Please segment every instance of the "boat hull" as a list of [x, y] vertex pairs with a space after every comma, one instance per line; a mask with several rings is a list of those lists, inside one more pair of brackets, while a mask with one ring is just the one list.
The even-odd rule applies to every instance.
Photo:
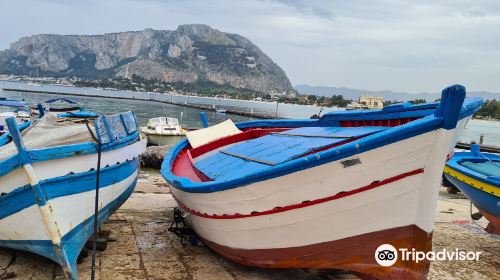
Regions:
[[462, 173], [456, 171], [448, 167], [446, 167], [444, 171], [445, 177], [455, 186], [466, 195], [473, 204], [477, 207], [480, 212], [489, 222], [486, 231], [497, 236], [500, 236], [500, 197], [494, 194], [484, 191], [490, 189], [498, 189], [498, 187], [485, 182], [481, 182]]
[[[465, 87], [454, 85], [443, 90], [441, 104], [423, 107], [404, 106], [380, 111], [350, 112], [327, 114], [318, 120], [300, 120], [258, 121], [242, 123], [236, 126], [246, 132], [193, 147], [184, 142], [173, 147], [163, 162], [162, 173], [170, 184], [171, 192], [178, 204], [183, 216], [202, 240], [219, 253], [239, 263], [260, 267], [283, 268], [320, 268], [345, 269], [372, 279], [425, 279], [429, 268], [429, 261], [400, 258], [391, 266], [384, 266], [376, 259], [378, 246], [389, 244], [396, 248], [396, 257], [402, 249], [426, 252], [432, 249], [432, 234], [439, 190], [444, 164], [471, 115], [479, 110], [482, 101], [477, 99], [464, 101]], [[289, 140], [277, 141], [271, 145], [260, 145], [267, 133], [278, 133], [264, 129], [298, 128], [287, 137], [333, 138], [342, 134], [320, 134], [310, 127], [334, 127], [345, 128], [382, 126], [390, 128], [322, 149], [306, 140], [299, 142]], [[304, 153], [293, 145], [314, 147]], [[258, 148], [247, 151], [252, 144]], [[261, 142], [252, 140], [262, 137]], [[351, 131], [344, 136], [353, 136]]]
[[[287, 268], [330, 268], [347, 269], [356, 273], [370, 275], [382, 279], [424, 279], [428, 270], [428, 262], [399, 262], [389, 268], [380, 266], [374, 261], [375, 248], [387, 242], [396, 247], [427, 251], [431, 250], [432, 232], [440, 178], [450, 145], [457, 131], [440, 129], [362, 153], [354, 156], [362, 163], [346, 168], [341, 163], [344, 159], [234, 189], [209, 193], [188, 193], [171, 186], [171, 191], [186, 216], [189, 223], [201, 238], [218, 253], [240, 263], [260, 267]], [[357, 249], [350, 250], [345, 247], [353, 246]]]
[[[63, 268], [68, 278], [77, 280], [76, 261], [81, 250], [88, 239], [93, 233], [96, 166], [97, 154], [84, 155], [50, 160], [32, 163], [33, 171], [37, 176], [39, 181], [36, 188], [30, 185], [34, 182], [28, 181], [22, 166], [0, 177], [0, 191], [6, 194], [0, 198], [1, 209], [0, 214], [0, 246], [27, 251], [47, 257], [60, 264]], [[144, 150], [146, 143], [144, 139], [123, 147], [107, 151], [102, 153], [101, 176], [99, 192], [100, 201], [98, 222], [99, 226], [129, 197], [135, 187], [139, 168], [138, 156]], [[40, 203], [37, 199], [38, 186], [46, 199], [46, 204]], [[55, 229], [51, 228], [49, 224], [55, 224]]]
[[150, 134], [146, 134], [147, 136], [147, 140], [149, 145], [163, 146], [168, 145], [173, 145], [182, 140], [185, 139], [185, 135], [162, 135]]
[[253, 249], [236, 249], [215, 243], [201, 238], [209, 247], [223, 256], [235, 262], [245, 265], [266, 268], [302, 268], [325, 269], [334, 268], [352, 271], [362, 277], [375, 277], [379, 279], [425, 279], [430, 265], [429, 261], [422, 261], [416, 264], [401, 261], [390, 267], [383, 267], [377, 264], [374, 257], [374, 253], [380, 244], [394, 244], [399, 247], [414, 248], [420, 251], [430, 251], [432, 247], [432, 235], [413, 225], [389, 229], [350, 237], [338, 240], [304, 246], [287, 248]]

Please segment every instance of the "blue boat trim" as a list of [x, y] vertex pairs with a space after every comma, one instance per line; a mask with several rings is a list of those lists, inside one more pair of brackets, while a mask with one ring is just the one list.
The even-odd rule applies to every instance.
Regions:
[[[77, 194], [89, 191], [95, 190], [95, 178], [96, 170], [74, 174], [69, 174], [62, 176], [40, 181], [42, 191], [45, 195], [47, 201], [60, 197]], [[18, 188], [0, 197], [0, 220], [32, 206], [36, 204], [36, 199], [33, 195], [33, 192], [30, 185], [26, 185]], [[137, 159], [101, 169], [100, 189], [106, 188], [124, 180], [137, 172], [138, 161]], [[72, 188], [66, 188], [69, 184]]]
[[[74, 275], [77, 275], [76, 262], [79, 254], [86, 242], [93, 233], [94, 215], [91, 216], [73, 229], [63, 237], [61, 242], [63, 251], [64, 251], [69, 262]], [[109, 216], [125, 202], [132, 193], [137, 183], [137, 177], [132, 184], [117, 198], [99, 211], [97, 224], [100, 225], [109, 218]]]
[[485, 161], [485, 157], [493, 161], [500, 162], [500, 155], [488, 153], [482, 153], [483, 156], [479, 155], [475, 155], [469, 152], [457, 152], [446, 164], [446, 166], [458, 172], [475, 179], [491, 185], [496, 186], [500, 188], [500, 176], [489, 176], [468, 168], [460, 164], [463, 161], [468, 160]]
[[4, 99], [0, 99], [0, 106], [11, 107], [19, 108], [27, 106], [27, 103], [23, 101], [13, 100]]
[[[11, 132], [7, 131], [5, 133], [0, 136], [0, 147], [10, 142], [11, 138], [10, 133]], [[20, 124], [18, 124], [18, 128], [21, 132], [22, 131], [31, 125], [33, 123], [30, 121], [26, 122], [24, 122]]]
[[[21, 187], [0, 198], [0, 215], [4, 217], [9, 216], [14, 211], [19, 211], [33, 205], [44, 206], [51, 199], [95, 189], [95, 171], [89, 169], [87, 173], [69, 174], [56, 178], [52, 178], [38, 182], [34, 185]], [[76, 260], [83, 245], [92, 233], [94, 219], [91, 217], [75, 228], [67, 236], [63, 236], [60, 244], [53, 240], [33, 241], [22, 241], [0, 240], [0, 246], [29, 251], [45, 256], [61, 264], [68, 277], [77, 279]], [[14, 117], [6, 120], [10, 134], [17, 149], [17, 154], [0, 161], [0, 177], [20, 167], [31, 169], [31, 163], [56, 159], [97, 153], [97, 144], [91, 142], [33, 150], [26, 150]], [[94, 123], [97, 134], [107, 138], [101, 148], [104, 152], [130, 145], [140, 140], [137, 120], [131, 111], [123, 114], [97, 118]], [[112, 173], [101, 180], [100, 188], [106, 187], [114, 183], [119, 182], [137, 172], [138, 160], [134, 159], [111, 167], [104, 167], [102, 173]], [[99, 225], [130, 196], [137, 182], [136, 176], [133, 183], [116, 199], [102, 209], [99, 214]], [[107, 121], [111, 127], [103, 126]]]
[[17, 250], [25, 251], [34, 253], [50, 259], [58, 263], [60, 263], [58, 255], [56, 255], [52, 242], [49, 240], [0, 240], [0, 246], [2, 247], [9, 248]]
[[[177, 155], [188, 146], [188, 141], [184, 140], [172, 147], [168, 153], [162, 165], [161, 172], [165, 179], [175, 187], [183, 191], [195, 193], [205, 193], [221, 191], [247, 185], [251, 183], [274, 178], [345, 158], [422, 134], [442, 128], [447, 129], [454, 129], [457, 121], [473, 114], [479, 110], [484, 101], [479, 98], [471, 98], [465, 99], [465, 88], [457, 85], [443, 89], [441, 101], [432, 114], [402, 125], [389, 128], [386, 130], [349, 143], [320, 152], [283, 163], [272, 168], [260, 171], [244, 176], [223, 181], [193, 182], [186, 178], [176, 176], [172, 172], [171, 167]], [[344, 119], [344, 114], [338, 113], [333, 113], [318, 120], [276, 120], [254, 121], [236, 124], [238, 128], [265, 127], [304, 127], [338, 125], [338, 121]], [[371, 119], [375, 115], [384, 114], [381, 109], [362, 113], [344, 113], [352, 116], [356, 115], [360, 119]], [[406, 115], [405, 108], [389, 108], [392, 117]], [[415, 107], [427, 110], [435, 105], [429, 104]]]
[[95, 112], [85, 111], [79, 111], [77, 112], [72, 112], [62, 113], [55, 115], [59, 118], [94, 118], [98, 116]]
[[[30, 165], [32, 162], [26, 151], [26, 149], [21, 137], [19, 129], [17, 126], [15, 118], [12, 117], [5, 120], [9, 128], [13, 141], [16, 146], [18, 153], [19, 160], [22, 165]], [[32, 188], [36, 204], [40, 206], [46, 205], [47, 198], [43, 193], [42, 189], [39, 182], [36, 184], [31, 186]]]
[[[32, 162], [40, 162], [54, 159], [58, 159], [82, 155], [89, 155], [97, 153], [97, 144], [89, 142], [90, 143], [84, 143], [62, 146], [58, 146], [36, 150], [29, 150], [28, 154]], [[118, 149], [132, 144], [138, 141], [139, 137], [139, 132], [137, 131], [132, 134], [111, 143], [102, 145], [102, 152], [106, 152]], [[13, 170], [22, 166], [20, 159], [18, 155], [13, 155], [13, 156], [2, 161], [0, 161], [0, 177], [12, 171]]]
[[455, 186], [467, 196], [476, 207], [491, 214], [495, 216], [500, 216], [500, 206], [498, 205], [499, 199], [493, 195], [476, 188], [472, 187], [458, 179], [449, 175], [445, 173], [445, 177]]
[[46, 100], [43, 102], [50, 104], [55, 102], [60, 101], [71, 104], [77, 104], [77, 102], [71, 100], [66, 98], [60, 97], [59, 98], [55, 98]]
[[[62, 237], [61, 247], [72, 267], [71, 268], [73, 275], [77, 276], [76, 265], [76, 260], [85, 243], [93, 232], [93, 226], [94, 216], [91, 216], [83, 222], [72, 229], [69, 233]], [[0, 240], [0, 246], [19, 250], [28, 251], [48, 258], [58, 263], [63, 266], [65, 265], [55, 251], [54, 246], [50, 240]], [[133, 191], [136, 185], [137, 178], [122, 194], [109, 204], [100, 210], [98, 220], [98, 224], [100, 225], [117, 209], [126, 201]]]
[[30, 185], [25, 185], [27, 186], [20, 187], [8, 193], [1, 196], [0, 199], [0, 220], [5, 218], [22, 210], [36, 204], [35, 197], [33, 196], [33, 192]]

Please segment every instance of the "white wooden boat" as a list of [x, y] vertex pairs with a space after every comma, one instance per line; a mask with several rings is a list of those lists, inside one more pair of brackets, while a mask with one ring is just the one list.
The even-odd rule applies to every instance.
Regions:
[[147, 125], [141, 127], [141, 131], [146, 137], [147, 135], [148, 144], [153, 145], [157, 145], [161, 146], [168, 145], [172, 145], [180, 141], [185, 138], [186, 130], [184, 130], [180, 124], [178, 119], [170, 117], [158, 117], [149, 119]]
[[174, 146], [164, 160], [161, 172], [166, 179], [184, 217], [202, 240], [215, 251], [236, 262], [256, 267], [285, 268], [344, 269], [371, 279], [424, 279], [430, 266], [428, 261], [398, 261], [390, 267], [379, 266], [374, 257], [378, 246], [387, 243], [399, 248], [413, 249], [426, 252], [432, 249], [432, 235], [439, 187], [445, 161], [452, 151], [459, 136], [470, 118], [482, 105], [482, 99], [465, 99], [465, 87], [455, 85], [443, 90], [441, 101], [437, 103], [412, 106], [408, 104], [389, 106], [381, 110], [350, 111], [328, 113], [318, 119], [298, 120], [262, 120], [234, 124], [227, 122], [187, 134], [187, 139]]
[[[98, 224], [102, 224], [131, 194], [135, 186], [139, 169], [138, 156], [144, 151], [146, 142], [141, 138], [135, 116], [131, 111], [123, 114], [98, 117], [89, 127], [81, 123], [74, 123], [69, 118], [60, 119], [51, 113], [45, 115], [21, 135], [12, 118], [6, 121], [14, 141], [0, 148], [0, 225], [0, 246], [27, 251], [49, 258], [61, 265], [68, 279], [77, 279], [76, 260], [84, 244], [93, 233], [97, 162], [100, 146], [101, 161], [99, 189], [99, 207]], [[95, 140], [90, 133], [95, 135]]]

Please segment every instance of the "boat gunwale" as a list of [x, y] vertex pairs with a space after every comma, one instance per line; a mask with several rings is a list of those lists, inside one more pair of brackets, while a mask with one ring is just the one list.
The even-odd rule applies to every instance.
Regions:
[[[82, 143], [54, 146], [37, 149], [24, 149], [22, 152], [25, 152], [29, 158], [31, 163], [51, 160], [84, 155], [96, 154], [98, 149], [98, 144], [95, 142], [82, 142]], [[136, 124], [136, 128], [135, 131], [130, 132], [123, 119], [123, 114], [129, 113], [127, 112], [118, 114], [126, 131], [127, 135], [118, 139], [114, 140], [110, 142], [101, 144], [101, 152], [105, 152], [121, 148], [132, 144], [141, 140], [141, 135], [135, 114], [131, 112]], [[17, 153], [9, 157], [0, 160], [0, 178], [3, 176], [25, 164], [21, 156], [22, 153], [19, 150]], [[110, 133], [110, 128], [106, 118], [103, 119], [105, 129]], [[100, 136], [96, 134], [96, 136], [100, 142]]]
[[[498, 182], [494, 182], [490, 177], [499, 177], [497, 176], [489, 176], [468, 168], [460, 164], [460, 161], [477, 159], [486, 160], [484, 157], [480, 157], [475, 155], [470, 152], [456, 152], [452, 158], [446, 163], [446, 167], [447, 167], [465, 176], [467, 176], [498, 188]], [[498, 161], [500, 161], [500, 155], [495, 154], [491, 153], [481, 153], [488, 159]], [[456, 178], [461, 181], [463, 180]]]
[[[435, 113], [402, 125], [391, 127], [385, 130], [337, 147], [314, 154], [292, 160], [281, 164], [272, 169], [257, 172], [243, 177], [222, 181], [195, 182], [183, 177], [176, 176], [173, 172], [172, 168], [175, 160], [181, 151], [188, 147], [188, 140], [183, 140], [170, 149], [162, 163], [161, 172], [164, 178], [176, 188], [182, 191], [193, 193], [207, 193], [228, 190], [260, 181], [274, 178], [342, 159], [422, 134], [442, 128], [447, 129], [454, 129], [458, 121], [470, 116], [479, 110], [483, 102], [481, 98], [470, 98], [464, 99], [465, 91], [463, 97], [455, 96], [456, 94], [448, 92], [444, 94], [448, 88], [443, 91], [442, 105], [437, 106]], [[276, 120], [254, 121], [238, 123], [237, 128], [242, 129], [256, 127], [274, 127], [279, 126], [284, 127], [304, 125], [309, 126], [327, 126], [332, 124], [321, 123], [319, 118], [318, 120]], [[458, 101], [461, 107], [454, 112], [445, 110]], [[369, 118], [371, 113], [367, 111], [362, 117]], [[452, 105], [444, 104], [446, 102], [452, 103]]]
[[[4, 145], [9, 143], [10, 132], [7, 130], [8, 131], [3, 131], [2, 135], [1, 133], [0, 136], [0, 148]], [[31, 121], [26, 121], [28, 122], [24, 122], [18, 125], [18, 129], [21, 131], [22, 131], [32, 125], [34, 123]]]
[[[93, 142], [83, 142], [85, 143], [71, 144], [71, 145], [55, 146], [41, 149], [25, 150], [33, 162], [39, 162], [76, 156], [95, 154], [97, 153], [97, 143]], [[102, 144], [101, 152], [106, 152], [124, 147], [139, 141], [140, 132], [138, 130], [132, 134], [110, 143]], [[23, 165], [18, 153], [10, 157], [0, 161], [0, 178], [13, 170], [22, 166]]]

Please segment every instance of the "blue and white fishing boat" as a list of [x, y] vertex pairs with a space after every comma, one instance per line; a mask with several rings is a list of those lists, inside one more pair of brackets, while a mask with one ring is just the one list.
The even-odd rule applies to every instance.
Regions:
[[[51, 112], [56, 114], [67, 113], [76, 113], [80, 111], [83, 111], [83, 107], [81, 106], [76, 102], [70, 99], [61, 97], [56, 97], [58, 98], [54, 98], [48, 99], [43, 101], [43, 107], [46, 113], [47, 112]], [[39, 110], [36, 106], [32, 106], [31, 108], [33, 113], [35, 114], [39, 114]]]
[[66, 112], [76, 112], [81, 110], [82, 108], [78, 103], [74, 101], [67, 98], [59, 97], [58, 98], [54, 98], [46, 100], [43, 102], [47, 105], [46, 110], [49, 112], [57, 113]]
[[0, 111], [0, 147], [6, 144], [11, 140], [10, 133], [8, 132], [5, 120], [10, 117], [14, 117], [18, 126], [21, 131], [29, 127], [32, 123], [32, 118], [30, 113], [28, 109], [27, 110], [27, 105], [24, 101], [10, 100], [4, 98], [0, 98], [0, 108], [3, 107], [12, 108], [6, 111]]
[[444, 171], [445, 177], [455, 186], [467, 196], [480, 212], [489, 222], [486, 231], [495, 237], [500, 239], [500, 155], [489, 153], [480, 153], [480, 145], [472, 144], [470, 152], [456, 152], [450, 160], [446, 164]]
[[[76, 260], [83, 246], [93, 232], [95, 214], [94, 210], [97, 170], [99, 170], [99, 204], [98, 225], [102, 224], [130, 195], [135, 187], [139, 170], [139, 156], [145, 149], [146, 141], [141, 138], [136, 118], [132, 112], [108, 116], [101, 116], [89, 123], [74, 122], [69, 118], [58, 118], [52, 113], [46, 114], [21, 135], [13, 117], [6, 120], [13, 140], [10, 144], [0, 147], [0, 223], [0, 246], [27, 251], [49, 258], [61, 265], [68, 279], [77, 279]], [[98, 167], [98, 157], [101, 163]]]
[[387, 243], [399, 248], [413, 249], [426, 252], [432, 250], [432, 236], [439, 186], [445, 162], [468, 121], [481, 107], [483, 100], [465, 98], [465, 87], [454, 85], [443, 90], [440, 103], [420, 105], [399, 104], [379, 110], [371, 110], [328, 113], [318, 119], [296, 120], [260, 120], [235, 124], [229, 121], [185, 134], [187, 138], [171, 148], [163, 163], [161, 172], [170, 185], [170, 189], [185, 219], [203, 241], [215, 251], [236, 262], [252, 266], [274, 268], [286, 268], [343, 269], [375, 279], [425, 279], [429, 268], [429, 261], [398, 261], [390, 267], [379, 266], [373, 255], [381, 244]]

